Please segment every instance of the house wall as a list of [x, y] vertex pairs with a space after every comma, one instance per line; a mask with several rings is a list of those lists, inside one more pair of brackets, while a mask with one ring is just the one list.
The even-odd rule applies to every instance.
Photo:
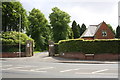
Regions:
[[[115, 37], [115, 36], [111, 30], [109, 28], [105, 22], [103, 22], [98, 30], [95, 35], [94, 39], [114, 39]], [[107, 36], [103, 36], [102, 33], [103, 30], [107, 32]]]

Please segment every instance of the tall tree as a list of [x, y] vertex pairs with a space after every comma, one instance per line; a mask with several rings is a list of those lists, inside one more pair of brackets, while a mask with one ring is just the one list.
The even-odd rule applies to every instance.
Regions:
[[74, 39], [77, 38], [81, 37], [80, 36], [80, 29], [79, 31], [80, 27], [81, 26], [77, 25], [77, 24], [75, 20], [74, 20], [72, 24], [72, 29], [74, 37]]
[[86, 25], [83, 23], [80, 29], [80, 36], [83, 34], [86, 29]]
[[120, 38], [120, 26], [118, 24], [118, 27], [116, 29], [116, 38]]
[[29, 14], [28, 18], [30, 22], [29, 29], [27, 32], [28, 36], [29, 35], [34, 39], [35, 43], [35, 49], [38, 50], [45, 50], [47, 46], [48, 41], [50, 38], [49, 31], [50, 33], [49, 29], [50, 31], [50, 27], [48, 26], [48, 22], [43, 13], [38, 9], [33, 8]]
[[53, 39], [56, 43], [57, 42], [60, 40], [64, 40], [69, 38], [68, 33], [69, 35], [68, 27], [69, 29], [69, 25], [68, 25], [70, 22], [70, 18], [69, 14], [68, 14], [65, 12], [61, 10], [56, 7], [52, 8], [52, 10], [53, 12], [49, 15], [50, 21], [51, 26], [52, 26], [53, 35]]
[[[26, 30], [28, 26], [28, 20], [26, 16], [28, 16], [26, 14], [26, 10], [25, 10], [20, 2], [2, 2], [2, 31], [6, 32], [7, 31], [19, 31], [19, 27], [21, 22], [21, 28], [22, 30]], [[21, 17], [21, 21], [20, 23], [20, 19]]]

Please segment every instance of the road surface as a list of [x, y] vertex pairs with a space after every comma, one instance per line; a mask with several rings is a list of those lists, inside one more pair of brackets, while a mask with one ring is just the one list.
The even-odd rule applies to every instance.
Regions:
[[92, 64], [76, 63], [59, 63], [58, 60], [56, 60], [50, 57], [46, 56], [47, 53], [41, 53], [32, 57], [24, 58], [8, 58], [10, 59], [6, 58], [2, 59], [2, 65], [0, 65], [0, 66], [2, 69], [2, 78], [118, 78], [118, 66], [117, 62], [116, 64]]

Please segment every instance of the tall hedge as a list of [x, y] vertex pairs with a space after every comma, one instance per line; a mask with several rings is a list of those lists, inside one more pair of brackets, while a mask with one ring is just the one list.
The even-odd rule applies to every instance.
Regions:
[[11, 31], [7, 31], [9, 32], [4, 32], [0, 34], [1, 38], [0, 36], [0, 41], [2, 41], [1, 45], [2, 43], [1, 47], [2, 45], [2, 52], [19, 52], [19, 42], [21, 45], [21, 51], [24, 52], [25, 52], [26, 41], [29, 40], [33, 41], [33, 39], [28, 37], [26, 34], [19, 32]]
[[120, 53], [119, 48], [120, 50], [120, 39], [118, 40], [119, 39], [109, 40], [105, 39], [107, 40], [87, 40], [77, 39], [73, 39], [71, 40], [63, 40], [59, 42], [59, 44], [58, 49], [59, 53], [70, 52], [76, 52], [91, 53], [95, 53], [93, 54], [98, 53]]

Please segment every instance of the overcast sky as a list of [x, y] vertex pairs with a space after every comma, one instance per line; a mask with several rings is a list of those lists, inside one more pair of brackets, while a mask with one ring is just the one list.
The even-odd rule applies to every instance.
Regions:
[[[90, 25], [96, 25], [102, 22], [103, 21], [104, 21], [108, 24], [111, 24], [114, 29], [117, 27], [118, 23], [118, 1], [120, 1], [120, 0], [20, 0], [20, 1], [23, 5], [23, 6], [27, 11], [31, 11], [34, 8], [36, 8], [40, 10], [45, 16], [49, 21], [49, 14], [53, 11], [51, 10], [53, 7], [57, 7], [62, 10], [68, 13], [71, 17], [71, 21], [75, 20], [78, 24], [82, 25], [82, 23], [85, 23], [87, 27]], [[70, 25], [71, 27], [71, 24]]]

